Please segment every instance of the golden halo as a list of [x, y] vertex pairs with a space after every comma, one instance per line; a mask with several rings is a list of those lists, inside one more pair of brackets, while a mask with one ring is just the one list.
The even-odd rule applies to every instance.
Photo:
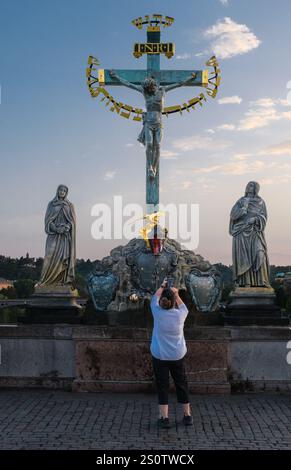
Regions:
[[[93, 75], [94, 71], [97, 71], [96, 65], [100, 65], [99, 60], [92, 56], [89, 56], [88, 61], [89, 66], [86, 70], [87, 83], [90, 93], [93, 98], [103, 95], [101, 101], [106, 101], [106, 106], [111, 105], [109, 109], [111, 112], [115, 112], [120, 116], [128, 119], [130, 118], [135, 121], [142, 121], [142, 115], [144, 111], [143, 109], [131, 106], [121, 102], [116, 101], [113, 97], [104, 87], [99, 85], [99, 82], [97, 77]], [[212, 98], [215, 98], [220, 84], [221, 78], [219, 66], [216, 57], [212, 56], [205, 65], [213, 68], [210, 72], [206, 89], [207, 94]], [[205, 95], [201, 92], [200, 94], [181, 104], [163, 108], [162, 114], [168, 117], [169, 114], [173, 114], [178, 112], [182, 115], [183, 111], [190, 112], [191, 109], [195, 111], [195, 106], [199, 105], [203, 106], [203, 101], [207, 101]]]

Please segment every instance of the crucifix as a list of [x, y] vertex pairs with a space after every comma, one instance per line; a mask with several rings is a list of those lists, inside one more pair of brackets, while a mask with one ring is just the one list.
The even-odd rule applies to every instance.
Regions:
[[[106, 105], [111, 105], [110, 110], [128, 119], [133, 116], [133, 120], [142, 121], [143, 127], [137, 139], [146, 147], [146, 195], [147, 213], [157, 213], [159, 208], [159, 172], [160, 146], [162, 135], [162, 115], [166, 116], [178, 112], [189, 111], [197, 105], [201, 105], [206, 100], [204, 92], [182, 104], [168, 107], [164, 107], [165, 93], [178, 87], [187, 86], [203, 87], [207, 89], [207, 94], [213, 98], [216, 96], [218, 87], [220, 83], [220, 72], [215, 56], [205, 63], [213, 68], [209, 77], [209, 70], [160, 70], [160, 57], [162, 53], [169, 59], [174, 56], [175, 48], [174, 43], [161, 43], [161, 28], [166, 28], [172, 25], [174, 18], [155, 14], [151, 16], [140, 17], [131, 22], [139, 29], [147, 28], [147, 43], [135, 43], [133, 53], [134, 57], [139, 58], [145, 54], [147, 58], [147, 70], [104, 69], [95, 69], [100, 65], [98, 60], [92, 56], [88, 57], [87, 82], [92, 97], [103, 95], [102, 100], [106, 100]], [[117, 101], [111, 96], [104, 86], [120, 86], [120, 85], [129, 87], [143, 94], [145, 100], [146, 110], [133, 107]], [[97, 70], [97, 76], [93, 73]]]

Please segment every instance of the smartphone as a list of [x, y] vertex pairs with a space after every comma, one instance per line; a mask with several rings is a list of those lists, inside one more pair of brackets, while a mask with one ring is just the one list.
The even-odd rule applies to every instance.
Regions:
[[167, 288], [172, 288], [174, 283], [173, 280], [173, 278], [168, 277], [167, 280]]

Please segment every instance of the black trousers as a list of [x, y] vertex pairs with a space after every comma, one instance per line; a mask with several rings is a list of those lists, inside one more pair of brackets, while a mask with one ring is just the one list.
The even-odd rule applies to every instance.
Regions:
[[182, 359], [173, 361], [165, 360], [160, 360], [152, 356], [152, 361], [154, 373], [155, 376], [158, 394], [158, 400], [160, 405], [164, 405], [168, 404], [169, 384], [169, 374], [170, 372], [175, 385], [177, 397], [177, 401], [184, 404], [189, 403], [189, 397], [188, 386], [184, 362], [185, 355]]

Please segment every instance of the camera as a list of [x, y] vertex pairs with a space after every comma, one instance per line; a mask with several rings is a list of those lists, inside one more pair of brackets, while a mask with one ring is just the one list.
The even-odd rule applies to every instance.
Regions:
[[171, 289], [174, 285], [174, 281], [172, 277], [168, 277], [164, 280], [165, 286], [165, 287]]

